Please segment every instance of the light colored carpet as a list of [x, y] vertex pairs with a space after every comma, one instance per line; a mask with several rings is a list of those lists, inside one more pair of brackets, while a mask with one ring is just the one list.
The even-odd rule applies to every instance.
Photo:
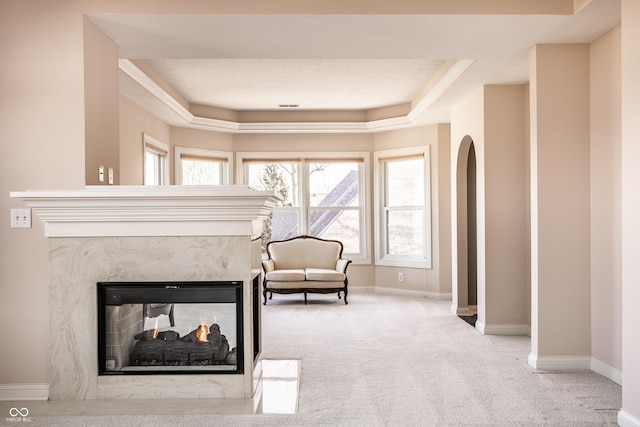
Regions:
[[531, 344], [529, 337], [484, 336], [450, 312], [450, 302], [366, 293], [350, 293], [348, 306], [330, 296], [310, 296], [309, 305], [302, 305], [300, 295], [276, 295], [263, 309], [263, 357], [271, 359], [301, 359], [301, 376], [298, 414], [288, 415], [191, 415], [187, 413], [160, 415], [142, 411], [137, 415], [38, 415], [30, 425], [65, 426], [172, 426], [176, 425], [205, 426], [445, 426], [591, 426], [616, 425], [617, 413], [621, 405], [621, 387], [593, 372], [558, 372], [536, 371], [526, 364]]

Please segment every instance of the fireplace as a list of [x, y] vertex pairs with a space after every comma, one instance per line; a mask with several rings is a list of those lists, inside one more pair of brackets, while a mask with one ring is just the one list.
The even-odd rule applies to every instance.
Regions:
[[[258, 392], [261, 373], [261, 244], [262, 222], [281, 199], [272, 192], [262, 192], [243, 186], [105, 186], [71, 190], [30, 190], [10, 194], [24, 201], [44, 224], [44, 232], [49, 241], [49, 333], [49, 400], [160, 398], [251, 398]], [[210, 330], [204, 334], [216, 342], [214, 357], [204, 357], [198, 351], [184, 352], [179, 346], [210, 350], [189, 339], [200, 329], [199, 325], [184, 325], [183, 314], [202, 309], [207, 314], [193, 323], [203, 322]], [[117, 338], [108, 335], [106, 322], [99, 326], [97, 313], [98, 283], [122, 286], [126, 292], [111, 303], [105, 298], [103, 322], [110, 310], [110, 327], [117, 322]], [[220, 296], [205, 300], [182, 297], [190, 285], [204, 285], [209, 288], [231, 287]], [[158, 292], [170, 294], [139, 297], [129, 293], [139, 286], [146, 292], [153, 283], [161, 286]], [[174, 348], [160, 356], [147, 356], [147, 350], [165, 346], [164, 342], [173, 340]], [[131, 365], [132, 352], [140, 339], [147, 339], [144, 352], [137, 352], [138, 364]], [[152, 329], [162, 333], [163, 340], [154, 342]], [[107, 337], [112, 348], [107, 352]]]
[[98, 282], [98, 353], [99, 375], [182, 374], [243, 374], [243, 359], [242, 281], [211, 281], [207, 282]]

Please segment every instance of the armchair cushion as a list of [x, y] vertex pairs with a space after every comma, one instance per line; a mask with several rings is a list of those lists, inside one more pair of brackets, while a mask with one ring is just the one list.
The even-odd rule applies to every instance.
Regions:
[[285, 269], [281, 270], [276, 270], [269, 272], [267, 272], [265, 277], [267, 281], [303, 281], [306, 279], [305, 270], [301, 269]]
[[293, 282], [295, 281], [288, 282], [282, 281], [284, 282], [270, 282], [270, 286], [267, 290], [267, 292], [288, 293], [295, 293], [314, 292], [319, 293], [316, 291], [330, 290], [331, 293], [338, 291], [334, 288], [342, 284], [338, 282], [310, 281], [303, 281]]
[[343, 273], [335, 270], [312, 268], [306, 268], [306, 280], [313, 281], [332, 281], [343, 282], [347, 276]]

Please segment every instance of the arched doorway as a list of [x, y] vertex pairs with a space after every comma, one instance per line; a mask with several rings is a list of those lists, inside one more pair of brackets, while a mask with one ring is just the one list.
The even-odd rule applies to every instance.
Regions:
[[455, 255], [457, 259], [457, 282], [454, 286], [457, 293], [455, 312], [458, 316], [465, 317], [475, 316], [477, 312], [477, 202], [476, 154], [474, 143], [470, 136], [465, 136], [459, 147], [456, 166], [456, 211], [457, 251]]
[[467, 274], [468, 280], [467, 284], [468, 292], [468, 308], [475, 314], [477, 311], [477, 222], [476, 209], [477, 205], [476, 200], [476, 158], [475, 147], [472, 141], [469, 148], [467, 167], [467, 236], [468, 244], [467, 249], [468, 255], [467, 260], [468, 270]]

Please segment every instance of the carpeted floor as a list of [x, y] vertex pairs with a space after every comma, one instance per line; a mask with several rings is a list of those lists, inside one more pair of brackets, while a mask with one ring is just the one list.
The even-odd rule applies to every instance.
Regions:
[[300, 391], [298, 413], [289, 415], [225, 415], [182, 412], [162, 415], [141, 408], [139, 414], [125, 415], [110, 414], [78, 416], [71, 414], [41, 414], [34, 416], [30, 425], [65, 426], [171, 426], [183, 424], [193, 426], [504, 426], [591, 426], [616, 425], [617, 413], [621, 405], [621, 387], [590, 371], [562, 372], [536, 371], [526, 364], [530, 348], [530, 337], [483, 336], [461, 319], [450, 313], [450, 302], [363, 293], [350, 293], [348, 306], [330, 296], [310, 296], [309, 305], [302, 305], [300, 295], [276, 295], [263, 310], [263, 357], [270, 359], [301, 359]]

